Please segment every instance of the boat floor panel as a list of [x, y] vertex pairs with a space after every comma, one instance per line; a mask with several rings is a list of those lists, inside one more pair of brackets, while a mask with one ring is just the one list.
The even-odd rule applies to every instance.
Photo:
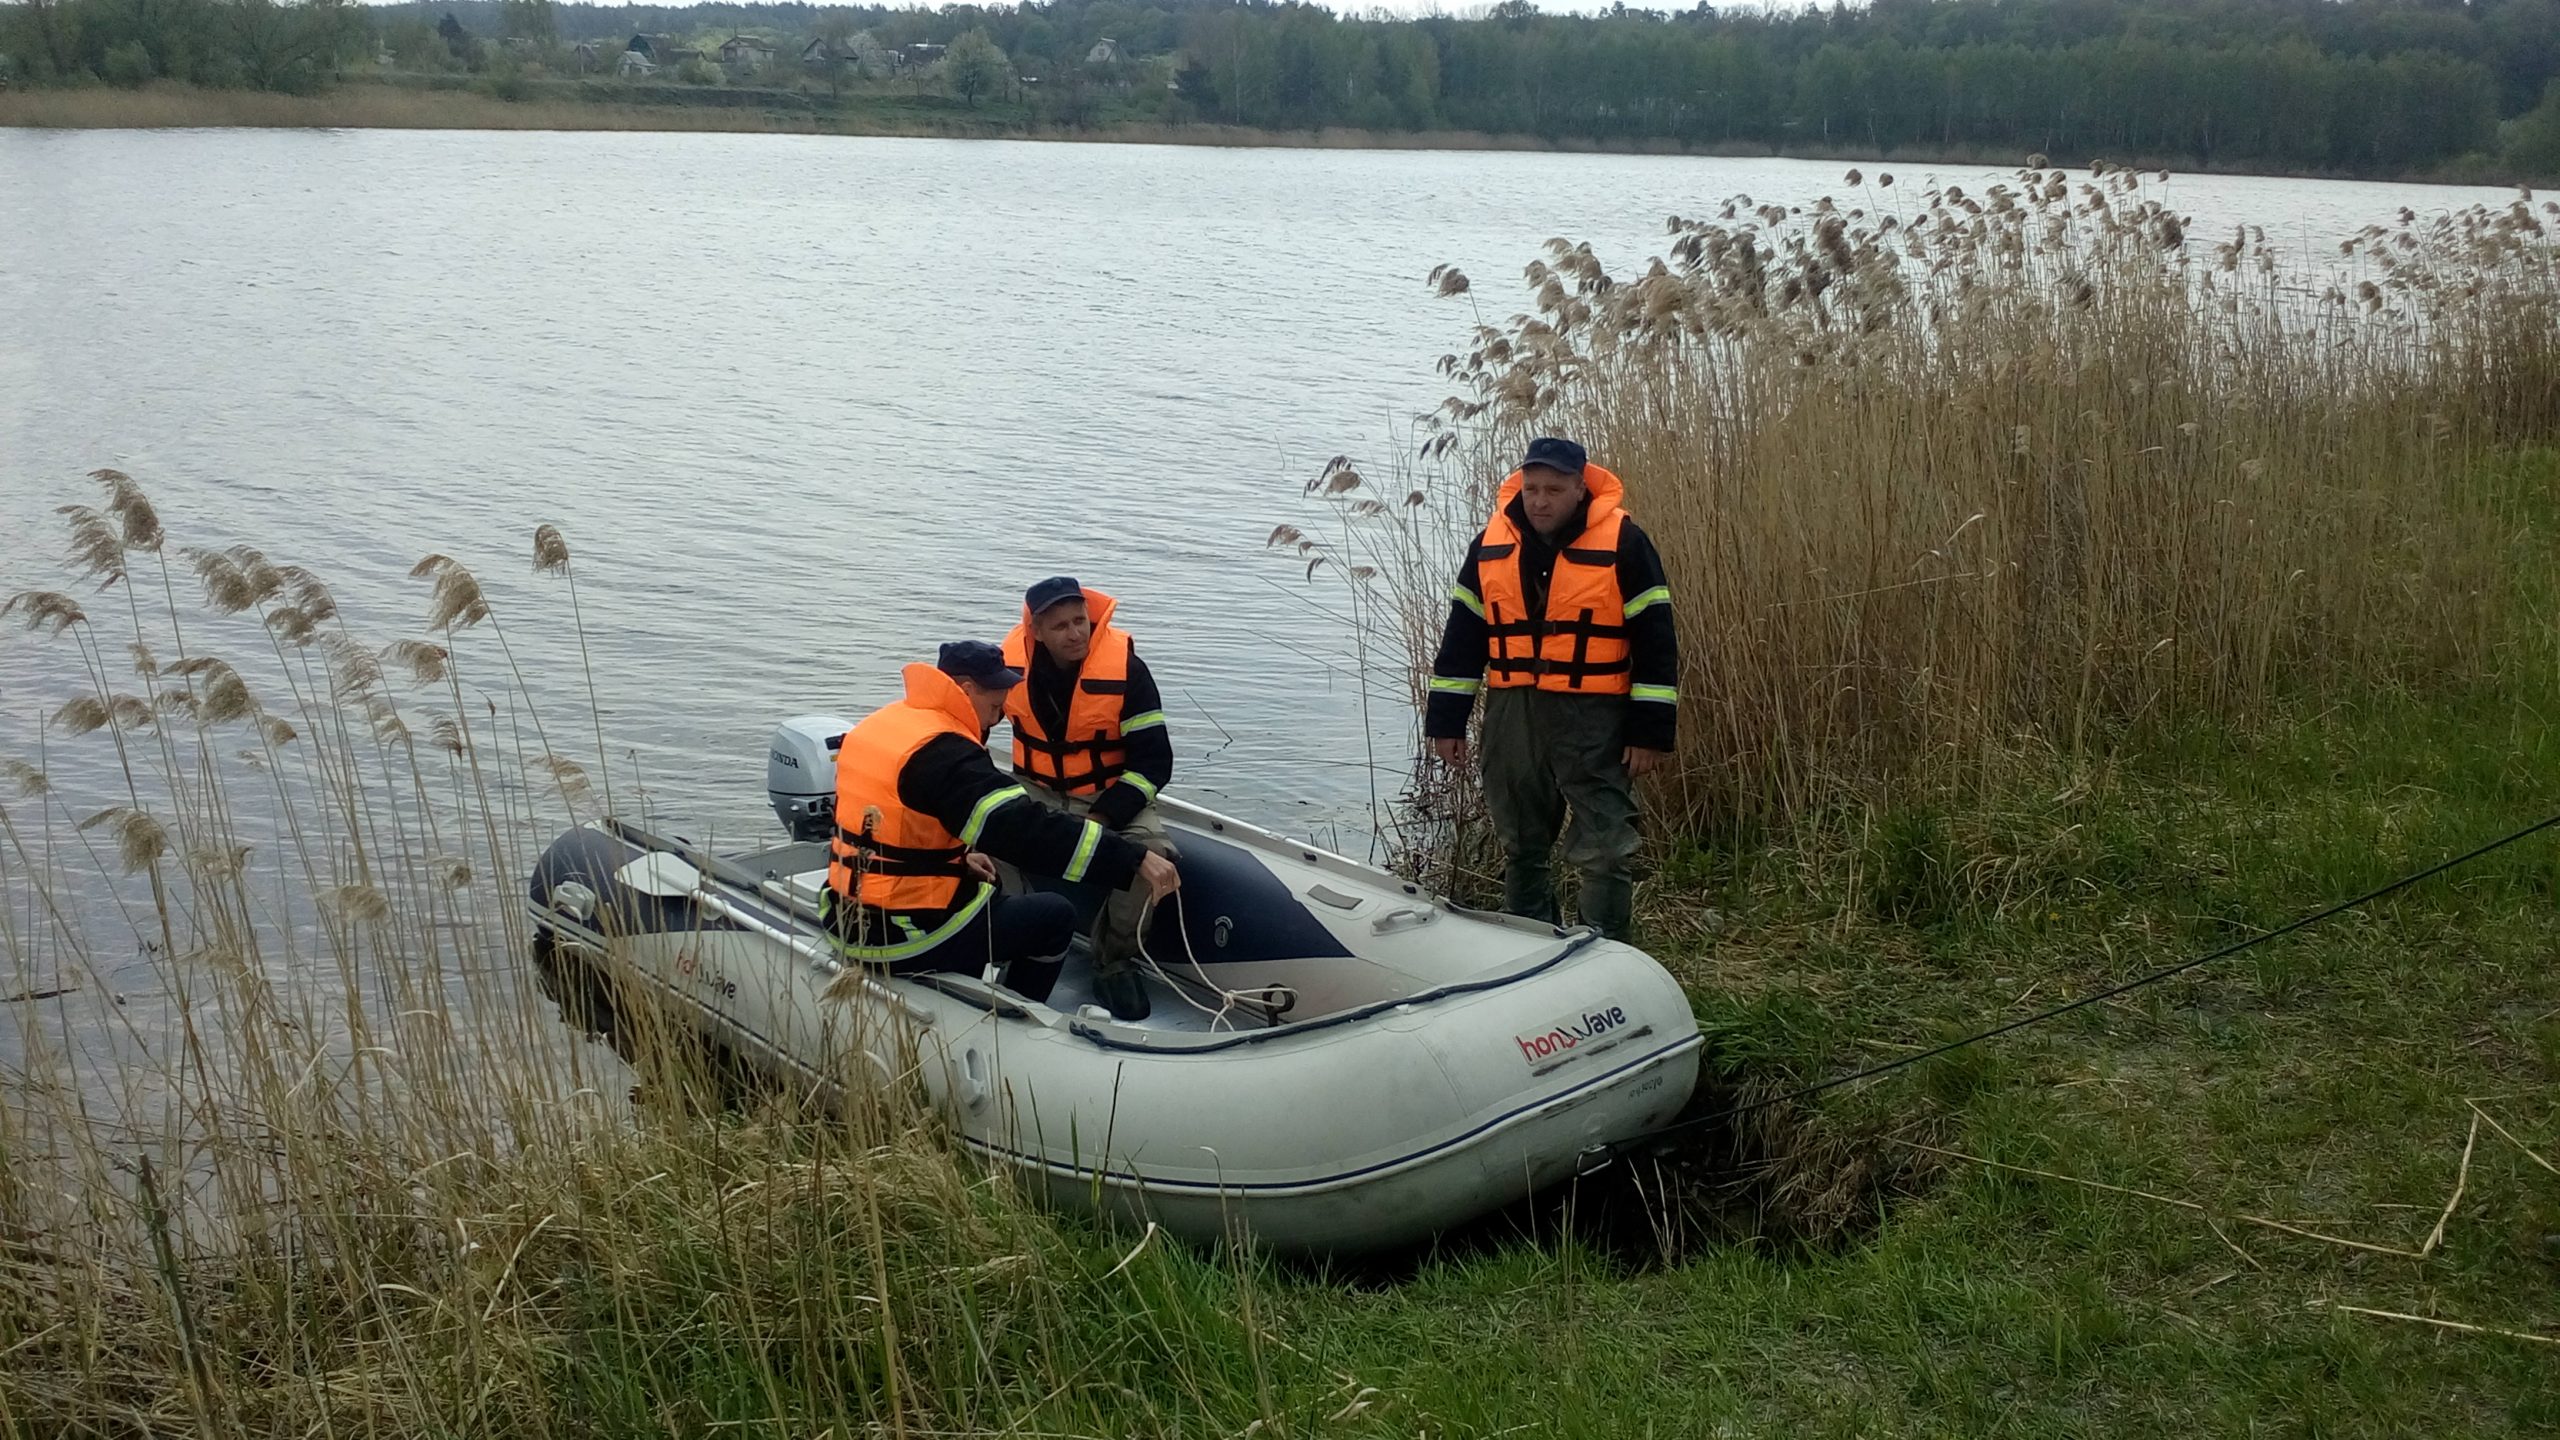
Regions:
[[[1263, 1019], [1238, 1009], [1214, 1021], [1216, 1004], [1197, 1001], [1159, 978], [1142, 972], [1140, 977], [1151, 1004], [1151, 1013], [1145, 1020], [1124, 1023], [1145, 1031], [1183, 1033], [1224, 1033], [1237, 1030], [1268, 1028]], [[1074, 1014], [1087, 1004], [1096, 1005], [1091, 964], [1085, 942], [1079, 939], [1046, 1003], [1062, 1013]]]

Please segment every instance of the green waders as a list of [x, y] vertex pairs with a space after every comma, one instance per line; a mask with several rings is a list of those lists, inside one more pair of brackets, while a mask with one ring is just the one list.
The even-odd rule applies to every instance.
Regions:
[[1632, 782], [1623, 764], [1625, 697], [1566, 694], [1515, 686], [1486, 688], [1480, 744], [1484, 788], [1490, 816], [1507, 857], [1504, 910], [1553, 923], [1559, 918], [1550, 857], [1561, 829], [1564, 862], [1580, 872], [1579, 919], [1613, 939], [1628, 939], [1632, 930], [1633, 886], [1631, 866], [1640, 844]]

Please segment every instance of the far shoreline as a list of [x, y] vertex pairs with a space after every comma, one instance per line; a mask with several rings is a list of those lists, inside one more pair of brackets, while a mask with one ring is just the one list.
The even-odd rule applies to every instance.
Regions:
[[[1832, 146], [1775, 147], [1744, 142], [1693, 147], [1671, 139], [1620, 141], [1463, 131], [1275, 130], [1216, 124], [1119, 123], [1072, 128], [971, 120], [964, 111], [948, 120], [881, 116], [855, 111], [827, 114], [735, 105], [650, 105], [555, 99], [508, 100], [470, 90], [417, 88], [360, 82], [305, 96], [160, 83], [133, 90], [104, 88], [0, 90], [0, 129], [181, 129], [208, 128], [486, 130], [501, 131], [817, 134], [865, 138], [919, 138], [1251, 148], [1589, 154], [1738, 159], [1787, 159], [1867, 165], [1926, 165], [2016, 169], [2043, 158], [2027, 150], [1992, 147], [1908, 148], [1884, 151]], [[2511, 173], [2493, 163], [2413, 174], [2300, 171], [2198, 161], [2194, 156], [2064, 157], [2045, 163], [2085, 169], [2092, 157], [2116, 166], [2198, 175], [2485, 187], [2518, 183]]]

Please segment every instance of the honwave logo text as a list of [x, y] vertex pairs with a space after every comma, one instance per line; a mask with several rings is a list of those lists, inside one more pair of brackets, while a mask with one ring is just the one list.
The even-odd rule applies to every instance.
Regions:
[[1526, 1059], [1533, 1066], [1562, 1059], [1577, 1051], [1596, 1048], [1619, 1039], [1632, 1022], [1621, 1005], [1604, 1002], [1538, 1034], [1513, 1037]]

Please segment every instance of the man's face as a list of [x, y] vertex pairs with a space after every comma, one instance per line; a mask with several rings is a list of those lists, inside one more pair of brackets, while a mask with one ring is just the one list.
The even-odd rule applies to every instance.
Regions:
[[977, 681], [964, 679], [958, 684], [970, 701], [978, 720], [981, 734], [989, 733], [1003, 716], [1005, 701], [1010, 689], [983, 685]]
[[1583, 478], [1543, 466], [1534, 466], [1523, 471], [1521, 493], [1524, 508], [1531, 523], [1541, 534], [1554, 539], [1557, 530], [1566, 523], [1586, 496]]
[[1034, 617], [1033, 626], [1034, 634], [1055, 664], [1067, 667], [1080, 665], [1089, 651], [1092, 627], [1086, 601], [1080, 598], [1058, 601]]

